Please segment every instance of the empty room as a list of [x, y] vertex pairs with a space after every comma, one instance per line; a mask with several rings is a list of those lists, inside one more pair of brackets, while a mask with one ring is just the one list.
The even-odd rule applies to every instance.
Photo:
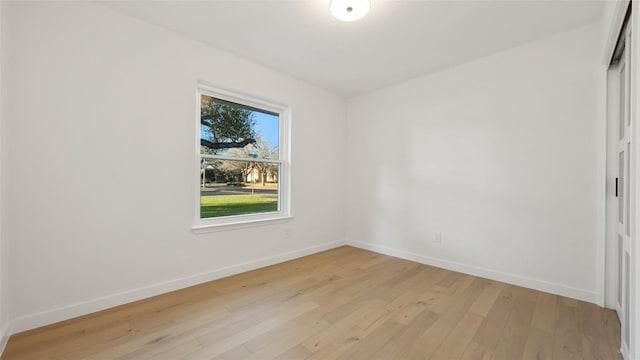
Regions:
[[0, 1], [0, 359], [158, 359], [355, 360], [556, 359], [640, 359], [640, 250], [637, 245], [639, 138], [640, 23], [638, 3], [624, 0], [424, 0], [272, 0]]

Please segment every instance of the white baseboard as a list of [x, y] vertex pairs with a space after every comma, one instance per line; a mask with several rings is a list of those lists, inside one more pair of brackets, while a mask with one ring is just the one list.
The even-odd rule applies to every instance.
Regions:
[[572, 287], [559, 284], [506, 273], [484, 268], [417, 254], [389, 247], [348, 239], [347, 242], [348, 245], [383, 254], [441, 268], [511, 284], [575, 299], [597, 304], [599, 298], [596, 292]]
[[[9, 335], [25, 331], [46, 325], [80, 316], [154, 296], [188, 287], [229, 276], [309, 255], [341, 246], [346, 245], [346, 240], [339, 240], [263, 258], [253, 261], [218, 269], [194, 275], [152, 285], [86, 301], [51, 310], [25, 316], [10, 321], [8, 329], [3, 335]], [[6, 342], [5, 336], [1, 339]]]

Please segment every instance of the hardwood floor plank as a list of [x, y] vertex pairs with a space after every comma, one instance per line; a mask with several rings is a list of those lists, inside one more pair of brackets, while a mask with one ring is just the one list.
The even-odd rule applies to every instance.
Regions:
[[276, 357], [272, 360], [285, 360], [304, 359], [308, 359], [312, 354], [303, 346], [299, 344]]
[[427, 356], [431, 356], [438, 348], [440, 345], [454, 329], [468, 311], [470, 307], [476, 300], [478, 296], [482, 293], [482, 289], [475, 287], [468, 287], [460, 296], [455, 297], [449, 308], [441, 315], [433, 326], [429, 327], [415, 343], [415, 347], [424, 352]]
[[472, 305], [469, 310], [471, 312], [481, 316], [486, 316], [496, 300], [503, 289], [503, 283], [491, 282], [485, 286], [482, 294], [478, 298]]
[[340, 360], [367, 360], [372, 359], [381, 348], [396, 334], [401, 331], [403, 325], [393, 320], [390, 319], [386, 321], [379, 327], [371, 333], [359, 341], [357, 345], [351, 348], [337, 359]]
[[315, 352], [332, 343], [336, 340], [339, 335], [355, 326], [370, 313], [376, 309], [381, 308], [384, 304], [382, 301], [375, 299], [363, 304], [361, 307], [327, 327], [327, 331], [323, 332], [311, 337], [302, 343], [310, 351]]
[[[309, 324], [303, 327], [297, 329], [290, 326], [283, 326], [279, 331], [275, 331], [264, 334], [259, 337], [245, 343], [244, 346], [250, 350], [251, 354], [244, 359], [270, 359], [275, 358], [293, 348], [297, 345], [305, 341], [312, 336], [328, 328], [330, 324], [323, 320], [319, 320], [313, 324]], [[291, 322], [284, 325], [289, 325], [296, 322]]]
[[582, 338], [580, 330], [580, 325], [579, 314], [576, 302], [569, 301], [565, 298], [561, 298], [557, 310], [557, 314], [556, 327], [554, 337], [553, 358], [558, 359], [583, 359], [582, 354]]
[[232, 349], [262, 334], [275, 328], [279, 325], [288, 321], [318, 306], [312, 302], [305, 302], [289, 309], [280, 311], [275, 315], [250, 327], [230, 335], [223, 338], [213, 338], [208, 334], [198, 338], [198, 341], [206, 345], [201, 349], [181, 358], [185, 360], [206, 359], [211, 359]]
[[423, 311], [409, 323], [387, 341], [384, 346], [377, 351], [371, 358], [372, 359], [386, 360], [387, 359], [405, 359], [409, 355], [405, 355], [413, 346], [418, 337], [422, 334], [438, 320], [439, 315], [430, 311]]
[[[337, 334], [336, 339], [331, 343], [304, 359], [306, 360], [333, 360], [337, 359], [352, 348], [359, 345], [360, 342], [370, 333], [355, 325], [354, 327], [346, 331], [341, 334]], [[304, 345], [302, 345], [305, 349]]]
[[522, 358], [528, 360], [552, 360], [553, 342], [553, 334], [541, 329], [537, 327], [532, 327], [529, 332], [526, 345], [524, 351]]
[[455, 327], [443, 341], [439, 346], [431, 358], [433, 360], [443, 360], [458, 359], [462, 357], [466, 346], [470, 343], [477, 330], [484, 319], [485, 318], [481, 316], [467, 311]]
[[522, 298], [518, 298], [514, 300], [514, 305], [500, 337], [500, 339], [494, 351], [493, 359], [498, 360], [504, 360], [517, 359], [522, 357], [527, 341], [531, 322], [535, 308], [535, 302]]
[[173, 359], [181, 357], [198, 350], [202, 349], [202, 344], [196, 340], [192, 340], [169, 348], [162, 351], [151, 354], [142, 354], [141, 353], [142, 357], [137, 357], [138, 359], [153, 360], [160, 360]]
[[514, 286], [510, 285], [505, 285], [485, 317], [474, 337], [463, 353], [462, 359], [489, 359], [493, 357], [494, 350], [498, 343], [503, 330], [505, 326], [514, 303]]
[[553, 334], [555, 327], [556, 319], [557, 303], [558, 297], [554, 295], [546, 293], [539, 293], [536, 303], [536, 307], [534, 313], [531, 325], [539, 329], [548, 333]]

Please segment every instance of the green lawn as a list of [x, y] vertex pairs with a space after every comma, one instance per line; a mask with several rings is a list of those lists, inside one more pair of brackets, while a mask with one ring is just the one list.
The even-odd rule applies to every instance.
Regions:
[[222, 216], [236, 215], [256, 213], [277, 211], [277, 194], [238, 194], [236, 195], [209, 195], [201, 196], [201, 218], [217, 217]]

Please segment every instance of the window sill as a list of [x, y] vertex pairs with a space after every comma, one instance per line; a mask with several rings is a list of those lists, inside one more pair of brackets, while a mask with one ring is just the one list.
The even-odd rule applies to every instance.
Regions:
[[276, 217], [259, 219], [243, 220], [225, 223], [209, 224], [198, 224], [191, 227], [192, 232], [198, 234], [215, 232], [242, 229], [269, 225], [286, 222], [293, 220], [293, 216], [287, 216], [285, 215]]

